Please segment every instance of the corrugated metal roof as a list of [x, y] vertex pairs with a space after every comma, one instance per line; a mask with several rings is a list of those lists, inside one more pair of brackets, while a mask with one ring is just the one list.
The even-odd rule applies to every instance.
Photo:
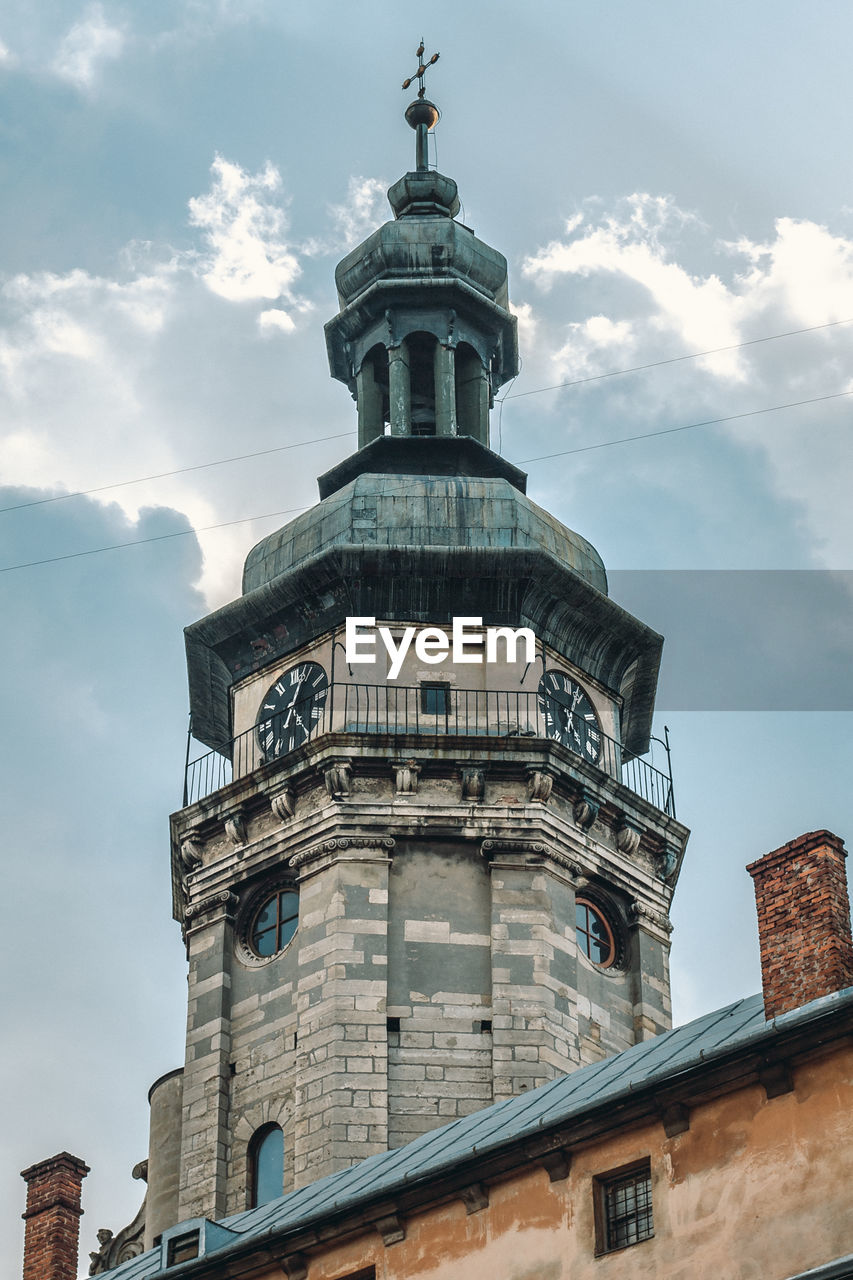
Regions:
[[[853, 987], [809, 1004], [767, 1023], [761, 994], [743, 999], [601, 1061], [579, 1069], [530, 1092], [492, 1106], [430, 1132], [399, 1149], [384, 1152], [269, 1203], [222, 1220], [223, 1224], [242, 1238], [242, 1242], [310, 1225], [314, 1221], [353, 1208], [375, 1197], [384, 1197], [441, 1173], [447, 1173], [470, 1157], [490, 1153], [518, 1139], [531, 1137], [551, 1127], [564, 1124], [653, 1083], [666, 1081], [689, 1069], [752, 1042], [773, 1037], [776, 1031], [808, 1021], [835, 1005], [853, 1004]], [[151, 1251], [109, 1272], [115, 1280], [146, 1280], [160, 1273], [159, 1250]]]

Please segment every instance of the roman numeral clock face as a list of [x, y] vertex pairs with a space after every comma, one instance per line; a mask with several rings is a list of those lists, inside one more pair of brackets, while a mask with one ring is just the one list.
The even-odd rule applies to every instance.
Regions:
[[545, 720], [547, 737], [562, 744], [581, 755], [591, 763], [597, 763], [601, 754], [602, 746], [601, 730], [591, 702], [583, 688], [566, 673], [561, 671], [549, 670], [544, 673], [539, 683], [538, 695], [539, 709]]
[[324, 669], [318, 663], [306, 662], [297, 665], [284, 672], [268, 690], [259, 709], [256, 728], [259, 746], [267, 760], [289, 753], [307, 740], [322, 715], [328, 692], [328, 678]]

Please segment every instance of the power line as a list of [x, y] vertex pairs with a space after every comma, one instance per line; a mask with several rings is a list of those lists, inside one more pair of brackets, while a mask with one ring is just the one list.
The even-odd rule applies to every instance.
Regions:
[[575, 386], [685, 361], [697, 359], [771, 341], [853, 323], [853, 318], [850, 318], [757, 338], [705, 351], [673, 357], [630, 368], [612, 370], [608, 372], [512, 394], [507, 393], [499, 399], [514, 399], [563, 388]]
[[8, 566], [0, 567], [0, 573], [4, 573], [27, 568], [94, 555], [109, 551], [147, 544], [210, 531], [259, 520], [297, 513], [308, 509], [306, 505], [276, 512], [233, 520], [198, 528], [193, 527], [169, 533], [107, 546], [65, 554]]
[[1, 513], [37, 506], [93, 494], [124, 487], [210, 468], [244, 460], [252, 459], [318, 443], [342, 438], [354, 435], [354, 430], [323, 437], [319, 437], [250, 453], [193, 465], [173, 470], [91, 488], [30, 501], [0, 508]]
[[[322, 437], [316, 437], [298, 442], [140, 477], [8, 506], [0, 508], [0, 514], [102, 492], [238, 462], [354, 435], [353, 430]], [[726, 352], [779, 339], [852, 323], [850, 318], [757, 338], [706, 351], [669, 358], [638, 366], [617, 370], [512, 394], [508, 392], [495, 400], [501, 407], [499, 413], [499, 431], [502, 426], [502, 408], [504, 401], [597, 381]], [[591, 449], [604, 447], [608, 444], [625, 442], [621, 440], [587, 447]], [[694, 426], [709, 425], [702, 423], [669, 430], [686, 430]], [[637, 435], [626, 440], [648, 438]], [[667, 433], [655, 432], [648, 436]], [[560, 454], [543, 456], [565, 456]], [[580, 449], [567, 452], [584, 451]]]
[[521, 460], [519, 465], [526, 465], [533, 462], [571, 455], [600, 449], [629, 442], [667, 435], [707, 426], [770, 413], [781, 410], [847, 397], [853, 395], [853, 390], [840, 392], [753, 410], [717, 418], [606, 441]]
[[[521, 460], [519, 465], [600, 449], [634, 441], [647, 439], [766, 414], [787, 409], [853, 396], [853, 389], [767, 407], [697, 422], [597, 443]], [[270, 518], [274, 518], [307, 510], [308, 505], [276, 512], [237, 519], [198, 528], [193, 527], [188, 529], [142, 539], [1, 567], [0, 573], [4, 573], [126, 548], [219, 529]]]

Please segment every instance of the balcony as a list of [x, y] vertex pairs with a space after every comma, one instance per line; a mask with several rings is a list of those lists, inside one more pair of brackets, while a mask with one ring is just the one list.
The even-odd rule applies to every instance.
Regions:
[[305, 743], [331, 733], [450, 739], [495, 739], [505, 747], [535, 739], [557, 741], [667, 815], [675, 817], [669, 743], [655, 738], [666, 750], [667, 772], [661, 771], [645, 759], [627, 754], [618, 742], [597, 729], [574, 723], [570, 710], [536, 692], [458, 689], [439, 684], [412, 686], [336, 683], [222, 744], [221, 748], [196, 757], [188, 750], [182, 807], [191, 805], [268, 762], [282, 757]]

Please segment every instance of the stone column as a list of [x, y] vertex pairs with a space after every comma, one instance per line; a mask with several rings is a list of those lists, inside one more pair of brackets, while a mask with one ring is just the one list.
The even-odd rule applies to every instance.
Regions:
[[233, 911], [238, 899], [225, 891], [188, 908], [187, 936], [189, 955], [187, 1042], [182, 1101], [181, 1169], [178, 1199], [178, 1222], [191, 1217], [222, 1218], [226, 1212], [226, 1178], [230, 1141], [228, 1129], [231, 1049], [231, 972], [233, 953]]
[[397, 346], [389, 349], [389, 393], [391, 434], [397, 436], [410, 436], [412, 432], [411, 409], [411, 383], [408, 351], [405, 339]]
[[434, 354], [434, 368], [436, 431], [437, 436], [453, 436], [457, 434], [456, 414], [455, 365], [455, 354], [453, 348], [437, 342]]
[[382, 389], [376, 380], [373, 359], [368, 355], [365, 359], [357, 375], [358, 443], [359, 449], [384, 434], [383, 407]]
[[387, 1149], [388, 1119], [387, 1030], [387, 912], [390, 839], [368, 845], [347, 838], [330, 841], [300, 858], [304, 871], [300, 881], [299, 974], [296, 990], [298, 1037], [295, 1092], [294, 1179], [297, 1188]]
[[457, 422], [457, 433], [471, 436], [484, 445], [489, 446], [489, 423], [490, 391], [488, 375], [477, 352], [466, 345], [457, 349], [455, 383]]
[[570, 878], [558, 867], [545, 869], [540, 852], [523, 849], [522, 842], [484, 841], [483, 851], [491, 860], [492, 916], [493, 1076], [495, 1102], [538, 1086], [578, 1066], [577, 984], [574, 933], [574, 888]]

